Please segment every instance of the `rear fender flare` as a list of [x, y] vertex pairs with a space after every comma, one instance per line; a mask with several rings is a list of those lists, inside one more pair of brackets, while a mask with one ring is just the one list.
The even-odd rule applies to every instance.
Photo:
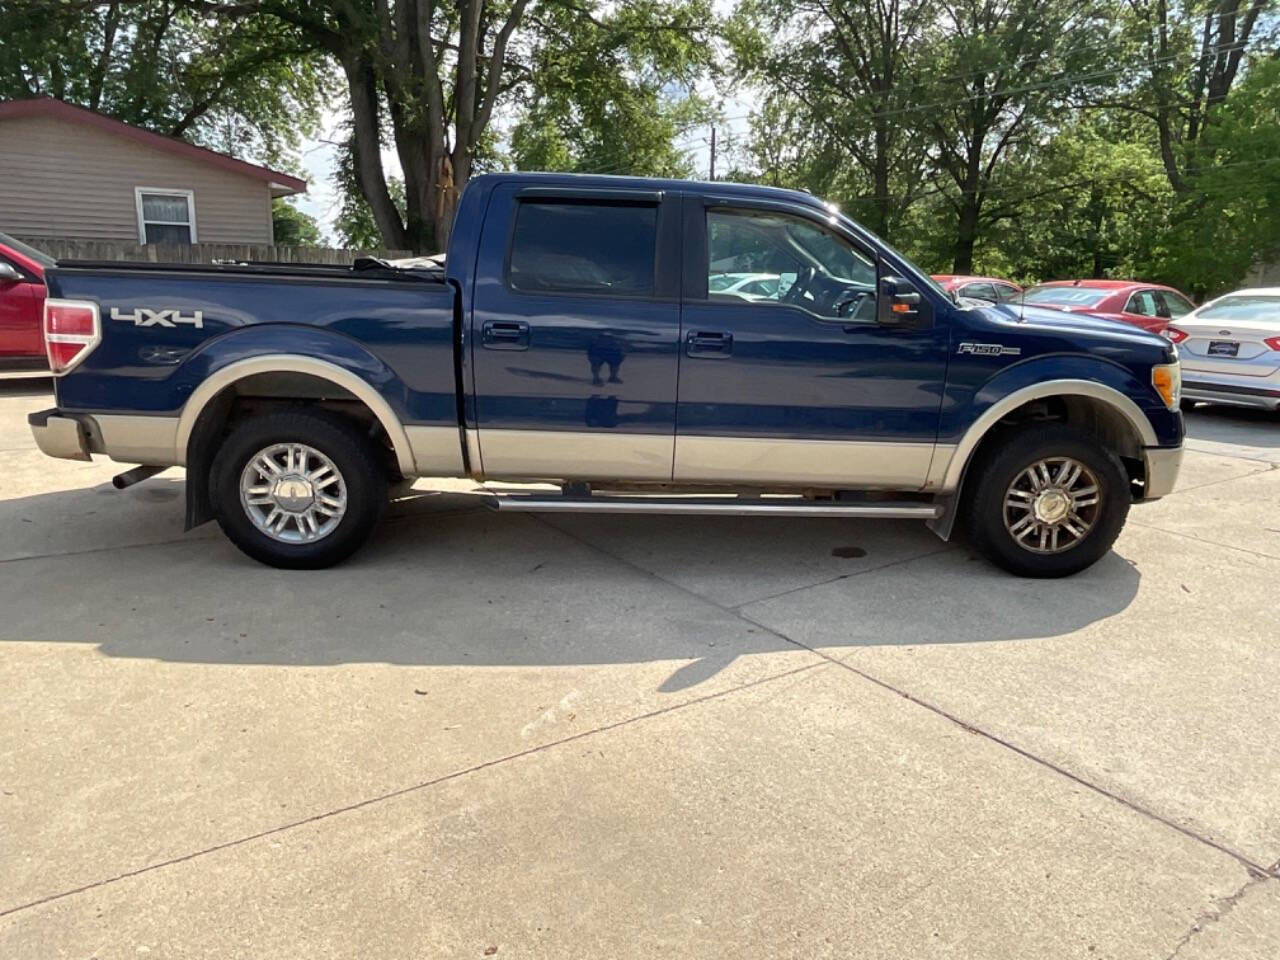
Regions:
[[175, 460], [178, 465], [186, 466], [188, 443], [202, 411], [221, 392], [243, 378], [259, 374], [282, 372], [301, 373], [329, 381], [351, 393], [371, 411], [385, 430], [392, 445], [400, 472], [405, 476], [416, 476], [416, 468], [411, 446], [403, 424], [387, 402], [370, 383], [354, 373], [333, 363], [313, 357], [294, 354], [272, 353], [239, 360], [217, 369], [201, 381], [182, 408], [179, 418], [175, 441]]

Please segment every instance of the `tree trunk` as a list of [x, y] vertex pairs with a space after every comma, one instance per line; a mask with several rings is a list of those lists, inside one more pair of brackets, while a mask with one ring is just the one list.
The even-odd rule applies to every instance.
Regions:
[[973, 269], [973, 255], [979, 230], [980, 208], [976, 195], [972, 192], [967, 192], [961, 197], [956, 239], [954, 248], [953, 273], [960, 275], [971, 274]]
[[389, 192], [381, 163], [380, 150], [378, 92], [373, 65], [364, 53], [344, 56], [343, 67], [346, 73], [353, 113], [354, 138], [353, 143], [356, 173], [359, 183], [384, 242], [389, 248], [402, 249], [406, 247], [406, 231]]
[[889, 150], [887, 123], [884, 118], [877, 117], [875, 128], [875, 153], [873, 163], [873, 173], [875, 222], [872, 230], [883, 239], [889, 240], [891, 218], [893, 201], [890, 195]]

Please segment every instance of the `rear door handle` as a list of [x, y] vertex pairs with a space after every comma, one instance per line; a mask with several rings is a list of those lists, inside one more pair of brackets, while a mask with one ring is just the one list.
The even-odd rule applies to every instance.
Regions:
[[482, 325], [482, 346], [487, 349], [500, 350], [527, 350], [530, 344], [529, 325], [526, 321], [488, 321]]
[[686, 352], [688, 356], [695, 357], [724, 358], [731, 355], [733, 339], [731, 333], [720, 331], [692, 331], [686, 337]]

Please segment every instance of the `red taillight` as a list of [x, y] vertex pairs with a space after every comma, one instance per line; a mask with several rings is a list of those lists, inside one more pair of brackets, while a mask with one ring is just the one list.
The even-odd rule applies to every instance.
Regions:
[[1270, 338], [1265, 338], [1263, 341], [1271, 350], [1280, 352], [1280, 337], [1274, 337]]
[[43, 327], [47, 355], [52, 373], [58, 375], [65, 373], [84, 359], [101, 340], [99, 308], [95, 302], [50, 299], [45, 300]]
[[1175, 344], [1185, 341], [1190, 335], [1175, 326], [1168, 326], [1162, 332], [1165, 337]]

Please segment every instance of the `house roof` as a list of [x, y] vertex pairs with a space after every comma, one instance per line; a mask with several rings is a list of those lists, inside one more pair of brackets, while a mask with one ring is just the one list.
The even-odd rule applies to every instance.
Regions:
[[147, 146], [267, 183], [275, 195], [282, 195], [305, 192], [307, 188], [307, 181], [191, 144], [179, 139], [158, 134], [53, 98], [42, 97], [29, 99], [0, 102], [0, 121], [11, 118], [42, 116], [95, 127], [109, 133], [131, 139]]

